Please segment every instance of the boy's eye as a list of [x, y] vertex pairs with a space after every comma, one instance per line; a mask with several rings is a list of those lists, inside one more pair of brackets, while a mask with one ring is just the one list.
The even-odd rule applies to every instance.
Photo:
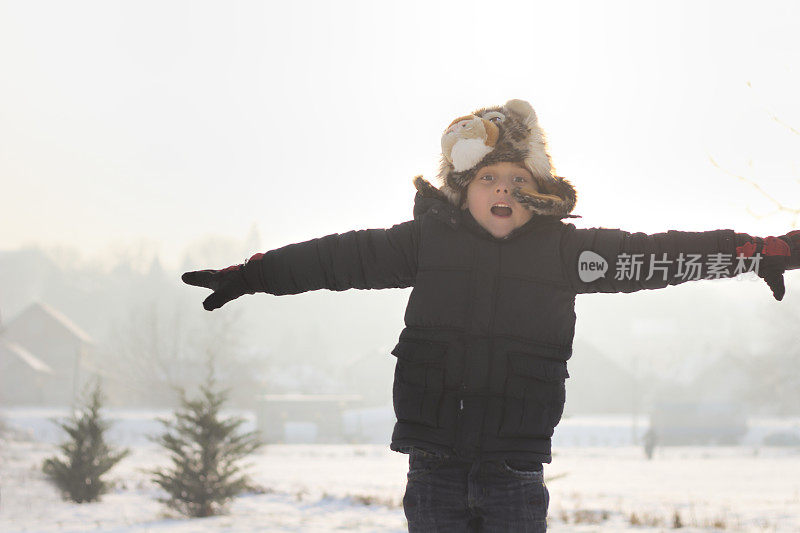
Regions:
[[527, 182], [527, 178], [523, 176], [516, 176], [513, 181], [519, 183], [523, 183]]
[[485, 175], [480, 178], [482, 180], [491, 181], [493, 180], [493, 176], [491, 175]]

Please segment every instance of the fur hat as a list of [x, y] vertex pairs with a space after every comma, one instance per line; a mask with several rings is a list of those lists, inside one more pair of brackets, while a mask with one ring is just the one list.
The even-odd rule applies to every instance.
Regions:
[[419, 175], [414, 181], [417, 190], [425, 196], [439, 195], [445, 197], [457, 207], [463, 205], [467, 187], [481, 167], [500, 162], [511, 162], [519, 164], [530, 171], [539, 190], [518, 187], [512, 193], [515, 199], [535, 214], [563, 217], [575, 217], [570, 214], [576, 203], [576, 191], [566, 179], [555, 176], [550, 157], [546, 150], [546, 141], [532, 106], [526, 101], [514, 99], [508, 101], [505, 105], [480, 109], [469, 115], [460, 117], [451, 122], [441, 137], [442, 158], [438, 176], [442, 188], [437, 189]]

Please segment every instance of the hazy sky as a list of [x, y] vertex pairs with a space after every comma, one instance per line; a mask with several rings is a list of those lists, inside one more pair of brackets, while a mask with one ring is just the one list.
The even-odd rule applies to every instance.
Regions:
[[752, 218], [745, 209], [767, 214], [773, 207], [750, 188], [711, 165], [709, 155], [731, 172], [750, 175], [791, 207], [800, 207], [800, 137], [771, 118], [771, 113], [800, 130], [800, 4], [789, 2], [429, 2], [379, 2], [27, 1], [0, 1], [0, 251], [31, 244], [74, 247], [87, 256], [113, 256], [131, 245], [153, 250], [171, 267], [186, 247], [210, 235], [243, 239], [255, 223], [265, 248], [349, 229], [385, 226], [411, 218], [414, 174], [432, 176], [438, 163], [440, 133], [452, 119], [478, 108], [519, 97], [530, 101], [539, 114], [558, 173], [571, 179], [579, 192], [579, 227], [607, 226], [637, 231], [732, 228], [759, 234], [780, 234], [790, 229], [791, 217]]

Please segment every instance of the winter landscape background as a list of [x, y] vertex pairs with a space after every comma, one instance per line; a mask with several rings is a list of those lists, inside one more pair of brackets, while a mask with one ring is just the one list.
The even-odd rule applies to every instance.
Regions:
[[[251, 295], [209, 314], [200, 307], [206, 291], [179, 283], [182, 271], [236, 264], [256, 252], [328, 234], [401, 222], [412, 217], [413, 176], [436, 174], [441, 130], [457, 115], [514, 98], [529, 99], [538, 113], [556, 169], [579, 190], [577, 227], [612, 227], [649, 233], [730, 228], [762, 237], [800, 228], [800, 76], [800, 6], [793, 2], [511, 2], [322, 2], [140, 2], [0, 0], [0, 531], [402, 531], [406, 457], [389, 451], [394, 347], [409, 290], [323, 292], [286, 297]], [[552, 531], [667, 530], [678, 515], [688, 531], [800, 531], [800, 334], [800, 273], [790, 272], [784, 302], [775, 302], [763, 282], [751, 275], [623, 295], [580, 295], [576, 302], [577, 325], [564, 418], [554, 437], [554, 462], [546, 467]], [[146, 472], [165, 459], [148, 437], [177, 404], [176, 387], [196, 391], [210, 358], [222, 385], [232, 388], [229, 411], [243, 415], [251, 428], [276, 430], [282, 443], [270, 443], [251, 460], [258, 491], [236, 499], [226, 516], [191, 521], [168, 514]], [[41, 474], [41, 464], [63, 437], [50, 418], [65, 415], [84, 385], [98, 376], [104, 384], [113, 442], [134, 452], [110, 472], [116, 488], [97, 504], [64, 503]], [[736, 446], [657, 446], [653, 460], [646, 461], [641, 442], [655, 406], [689, 404], [731, 411], [748, 424]], [[309, 408], [280, 423], [263, 416], [267, 397], [343, 404], [335, 442], [318, 442], [321, 412]]]
[[[236, 499], [225, 516], [187, 520], [167, 511], [155, 499], [163, 495], [156, 490], [143, 470], [165, 463], [164, 454], [140, 437], [156, 428], [151, 412], [117, 412], [113, 441], [130, 446], [133, 451], [111, 474], [118, 487], [98, 503], [78, 505], [62, 502], [53, 487], [44, 481], [38, 469], [42, 460], [54, 451], [51, 439], [54, 433], [44, 417], [54, 412], [19, 410], [2, 413], [19, 429], [15, 437], [0, 442], [0, 531], [209, 531], [398, 532], [407, 530], [401, 504], [408, 462], [404, 455], [389, 451], [386, 443], [351, 445], [271, 445], [251, 459], [251, 474], [261, 490]], [[549, 522], [551, 531], [664, 531], [674, 528], [676, 513], [685, 531], [797, 531], [800, 526], [800, 449], [760, 446], [765, 431], [800, 429], [800, 419], [762, 420], [739, 447], [670, 447], [657, 450], [653, 460], [647, 461], [641, 448], [631, 445], [630, 418], [591, 416], [565, 420], [556, 431], [554, 461], [544, 469], [550, 495]], [[597, 439], [597, 446], [571, 446], [565, 433]]]

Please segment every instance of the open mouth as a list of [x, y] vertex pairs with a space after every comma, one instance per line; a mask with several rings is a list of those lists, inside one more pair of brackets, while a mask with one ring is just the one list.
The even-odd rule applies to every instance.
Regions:
[[491, 207], [491, 213], [496, 216], [504, 218], [511, 216], [512, 212], [511, 207], [505, 204], [496, 204]]

